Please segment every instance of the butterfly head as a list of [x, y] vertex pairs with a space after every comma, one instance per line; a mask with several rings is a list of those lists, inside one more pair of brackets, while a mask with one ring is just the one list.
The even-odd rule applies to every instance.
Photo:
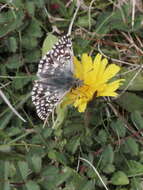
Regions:
[[74, 78], [74, 80], [72, 88], [76, 88], [82, 86], [83, 85], [83, 81], [77, 78]]

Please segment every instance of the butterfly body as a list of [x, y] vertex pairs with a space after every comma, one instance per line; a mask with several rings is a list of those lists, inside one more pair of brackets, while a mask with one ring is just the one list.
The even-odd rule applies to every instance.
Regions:
[[72, 43], [70, 37], [67, 35], [61, 38], [45, 56], [41, 59], [39, 64], [38, 69], [37, 75], [39, 79], [35, 81], [34, 86], [32, 92], [32, 99], [33, 103], [36, 107], [36, 110], [39, 117], [43, 120], [45, 120], [53, 110], [56, 106], [62, 99], [67, 92], [69, 92], [72, 87], [75, 87], [81, 83], [81, 81], [75, 78], [73, 72], [73, 56]]
[[56, 75], [52, 75], [48, 78], [44, 78], [37, 81], [40, 81], [42, 83], [44, 88], [47, 88], [48, 85], [51, 89], [58, 89], [59, 91], [63, 89], [63, 90], [67, 90], [71, 88], [72, 87], [76, 86], [76, 84], [78, 80], [73, 76], [71, 72], [60, 72], [60, 75], [59, 73]]

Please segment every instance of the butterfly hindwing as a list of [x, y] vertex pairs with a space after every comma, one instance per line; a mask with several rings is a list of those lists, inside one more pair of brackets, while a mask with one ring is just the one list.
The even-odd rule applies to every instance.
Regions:
[[61, 96], [61, 93], [58, 92], [60, 91], [55, 88], [51, 88], [51, 86], [50, 85], [46, 85], [41, 81], [37, 81], [39, 80], [35, 81], [32, 93], [32, 99], [33, 103], [36, 107], [37, 115], [41, 118], [39, 119], [45, 120], [53, 110], [59, 101]]

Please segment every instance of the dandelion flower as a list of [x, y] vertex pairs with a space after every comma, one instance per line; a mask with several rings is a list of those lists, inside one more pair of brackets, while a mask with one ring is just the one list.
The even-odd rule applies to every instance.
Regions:
[[96, 97], [106, 96], [115, 97], [118, 95], [116, 91], [120, 86], [124, 80], [125, 79], [121, 79], [115, 80], [111, 82], [111, 79], [120, 71], [120, 67], [115, 64], [109, 64], [108, 66], [108, 60], [105, 58], [102, 59], [102, 55], [101, 54], [97, 54], [93, 61], [90, 55], [89, 57], [85, 52], [83, 55], [82, 53], [81, 61], [79, 61], [75, 56], [74, 58], [75, 74], [74, 72], [75, 77], [83, 81], [83, 83], [80, 87], [72, 88], [70, 92], [66, 95], [66, 98], [64, 102], [63, 100], [63, 105], [72, 104], [77, 108], [79, 112], [84, 112], [87, 106], [88, 102], [90, 102], [96, 94]]

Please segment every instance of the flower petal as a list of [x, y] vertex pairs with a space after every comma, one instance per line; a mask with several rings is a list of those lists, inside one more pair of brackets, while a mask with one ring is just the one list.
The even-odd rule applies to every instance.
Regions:
[[87, 104], [87, 101], [82, 101], [84, 100], [80, 99], [73, 104], [75, 105], [73, 106], [78, 107], [78, 111], [80, 112], [84, 112], [86, 108]]
[[97, 74], [99, 71], [101, 65], [101, 61], [102, 55], [101, 54], [97, 54], [94, 60], [93, 64], [93, 68], [95, 73], [93, 74], [95, 74], [95, 78], [97, 78]]
[[84, 53], [81, 58], [82, 65], [83, 69], [82, 67], [84, 78], [85, 80], [88, 76], [88, 75], [92, 68], [93, 67], [92, 60], [91, 56], [87, 56], [89, 55]]
[[115, 81], [105, 85], [103, 90], [99, 91], [98, 90], [97, 96], [117, 96], [118, 95], [115, 91], [119, 88], [122, 83], [123, 79], [120, 79]]
[[105, 70], [101, 78], [99, 79], [103, 82], [101, 83], [105, 82], [104, 83], [106, 82], [113, 77], [120, 71], [120, 67], [114, 64], [112, 64], [108, 66]]
[[79, 80], [83, 80], [83, 70], [81, 62], [75, 57], [74, 56], [74, 60], [72, 61], [74, 61], [75, 71], [74, 73], [75, 77], [81, 79]]
[[101, 62], [99, 70], [97, 74], [97, 80], [101, 80], [100, 79], [103, 75], [103, 74], [106, 69], [107, 63], [108, 65], [108, 61], [105, 57]]
[[79, 113], [80, 112], [84, 112], [87, 106], [87, 102], [83, 102], [85, 103], [80, 104], [78, 108]]

